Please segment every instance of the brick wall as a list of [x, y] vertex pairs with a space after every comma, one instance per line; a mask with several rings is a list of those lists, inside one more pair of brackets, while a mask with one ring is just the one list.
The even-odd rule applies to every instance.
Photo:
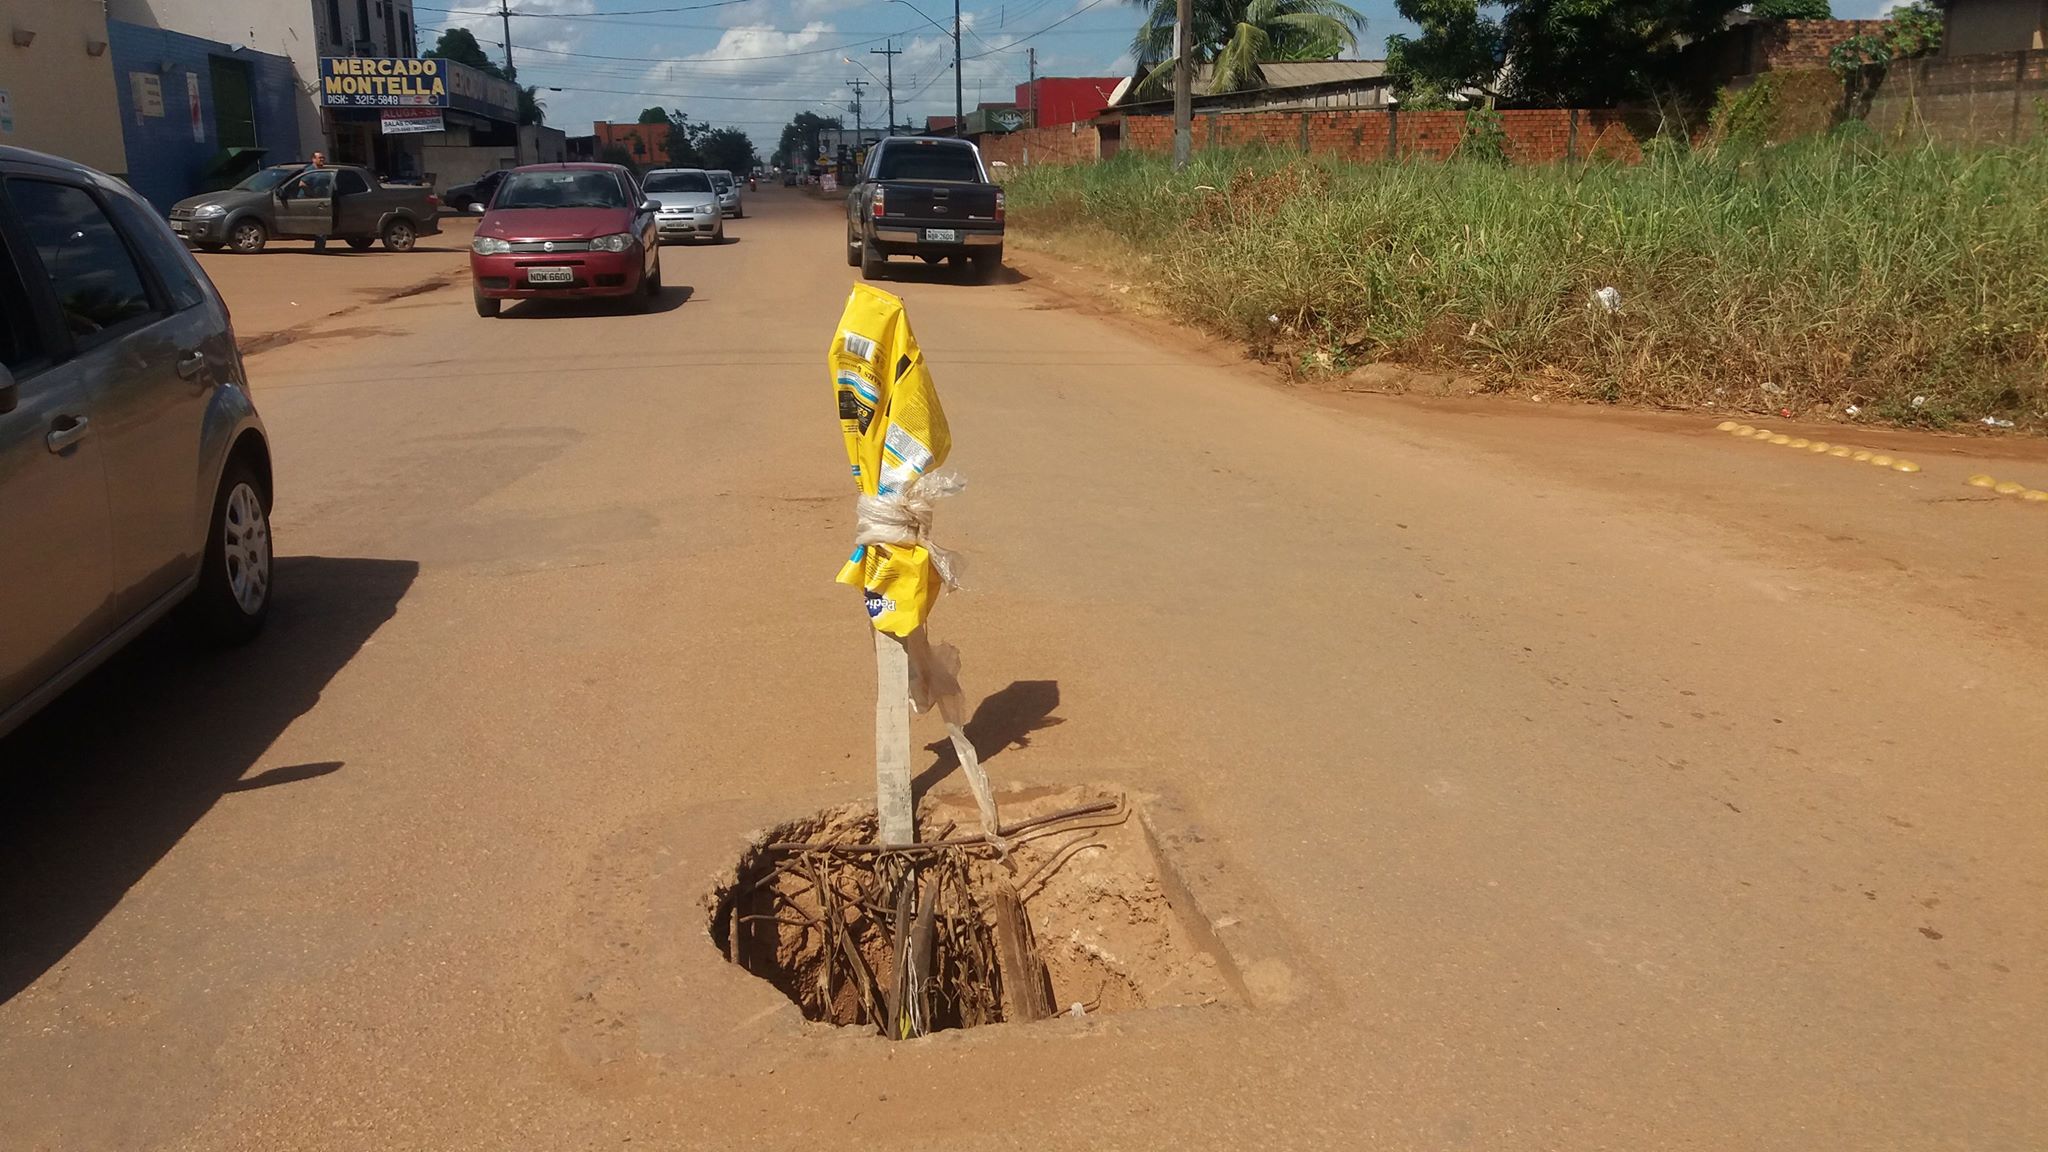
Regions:
[[1955, 57], [1935, 57], [1895, 63], [1883, 70], [1882, 78], [1863, 106], [1855, 110], [1875, 131], [1888, 136], [1923, 134], [1945, 144], [1998, 144], [2048, 136], [2048, 51], [2039, 50]]
[[[1464, 135], [1465, 115], [1462, 111], [1401, 112], [1376, 109], [1337, 109], [1307, 112], [1206, 113], [1194, 117], [1193, 137], [1196, 150], [1214, 147], [1264, 147], [1364, 161], [1415, 157], [1444, 159], [1454, 155]], [[1552, 163], [1574, 158], [1640, 159], [1641, 141], [1656, 132], [1655, 116], [1614, 110], [1529, 109], [1500, 112], [1509, 158], [1516, 163]], [[1172, 119], [1166, 116], [1135, 116], [1124, 119], [1121, 147], [1137, 151], [1163, 154], [1172, 151]]]
[[1796, 68], [1826, 67], [1832, 47], [1857, 35], [1876, 32], [1888, 22], [1881, 20], [1790, 20], [1779, 22], [1748, 25], [1754, 36], [1750, 72], [1762, 72]]
[[1093, 162], [1100, 157], [1100, 132], [1094, 125], [1085, 123], [1068, 123], [1050, 127], [1027, 129], [1008, 134], [984, 136], [978, 142], [985, 161], [991, 164], [1002, 162], [1016, 169], [1029, 164], [1069, 164]]

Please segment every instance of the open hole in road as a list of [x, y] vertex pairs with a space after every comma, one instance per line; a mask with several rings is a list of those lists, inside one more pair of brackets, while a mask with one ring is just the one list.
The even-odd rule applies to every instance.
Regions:
[[[1169, 876], [1163, 878], [1154, 844], [1129, 801], [1095, 788], [1008, 793], [1002, 797], [1008, 855], [984, 843], [875, 852], [873, 809], [851, 804], [778, 825], [753, 844], [713, 894], [710, 936], [728, 960], [779, 988], [813, 1021], [871, 1028], [898, 1039], [946, 1029], [1228, 1000], [1234, 998], [1207, 929]], [[978, 829], [972, 798], [964, 796], [928, 797], [918, 816], [924, 841], [958, 839]]]

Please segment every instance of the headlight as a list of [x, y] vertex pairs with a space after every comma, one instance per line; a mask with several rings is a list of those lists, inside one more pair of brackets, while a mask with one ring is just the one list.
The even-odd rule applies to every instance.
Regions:
[[714, 206], [710, 204], [701, 204], [693, 207], [691, 210], [694, 214], [701, 215], [707, 215], [712, 214], [714, 210]]
[[599, 237], [589, 242], [591, 250], [617, 253], [625, 251], [634, 243], [634, 238], [631, 234], [621, 233]]
[[509, 242], [500, 238], [478, 236], [472, 240], [471, 247], [474, 253], [482, 255], [495, 255], [509, 253], [511, 246]]
[[225, 213], [225, 208], [218, 204], [209, 203], [196, 206], [191, 210], [191, 217], [196, 218], [207, 218], [220, 216]]

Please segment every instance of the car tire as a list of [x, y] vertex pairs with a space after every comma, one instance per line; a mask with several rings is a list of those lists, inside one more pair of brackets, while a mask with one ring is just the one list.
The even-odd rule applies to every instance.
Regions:
[[883, 274], [887, 259], [874, 245], [863, 237], [861, 242], [859, 266], [863, 280], [875, 280], [880, 278]]
[[388, 250], [396, 252], [406, 252], [412, 250], [417, 240], [417, 229], [410, 220], [394, 219], [386, 224], [382, 234], [383, 245]]
[[229, 230], [228, 244], [237, 254], [253, 254], [260, 253], [266, 245], [269, 237], [267, 229], [259, 219], [245, 218], [234, 223]]
[[850, 226], [847, 231], [845, 248], [846, 262], [849, 267], [861, 267], [861, 245]]
[[488, 298], [479, 291], [473, 293], [473, 298], [476, 311], [480, 317], [489, 318], [494, 318], [500, 315], [503, 301], [497, 298]]
[[270, 495], [254, 466], [245, 460], [233, 459], [225, 470], [213, 504], [209, 533], [198, 585], [186, 607], [207, 641], [225, 646], [244, 643], [256, 637], [267, 619], [274, 592], [274, 568], [270, 531]]
[[356, 251], [363, 251], [371, 249], [374, 243], [373, 238], [363, 237], [353, 237], [346, 240], [347, 246]]
[[973, 253], [971, 258], [975, 277], [984, 283], [994, 280], [1002, 265], [1002, 249], [998, 247], [991, 251]]

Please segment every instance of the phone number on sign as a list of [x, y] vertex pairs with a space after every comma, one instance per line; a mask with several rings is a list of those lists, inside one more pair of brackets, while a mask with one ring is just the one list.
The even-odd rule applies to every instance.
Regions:
[[432, 108], [439, 107], [431, 101], [413, 97], [405, 97], [394, 95], [382, 95], [360, 94], [348, 97], [347, 106], [368, 107], [409, 107]]

